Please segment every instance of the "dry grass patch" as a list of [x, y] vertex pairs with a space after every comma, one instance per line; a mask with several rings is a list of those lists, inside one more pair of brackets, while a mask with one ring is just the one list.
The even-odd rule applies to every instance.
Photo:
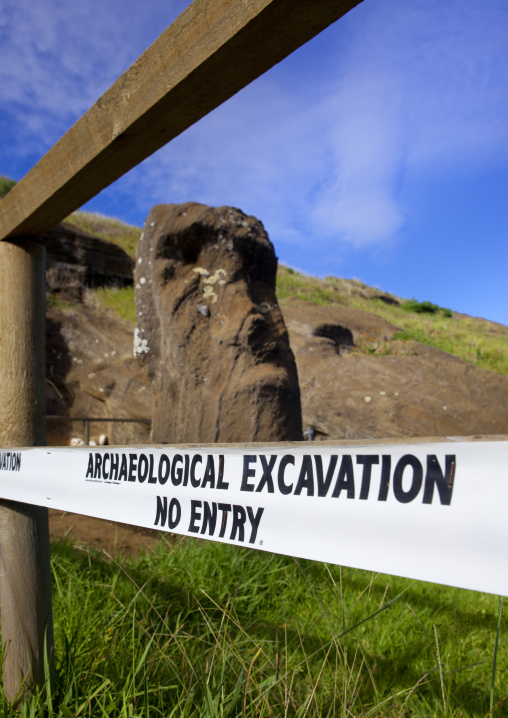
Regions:
[[142, 232], [142, 228], [129, 225], [117, 219], [107, 217], [97, 213], [93, 213], [78, 211], [68, 217], [66, 221], [94, 236], [111, 241], [118, 245], [132, 257], [135, 257], [137, 244]]
[[109, 287], [103, 287], [89, 292], [88, 296], [88, 300], [100, 307], [104, 307], [113, 311], [120, 316], [130, 322], [136, 323], [134, 286], [121, 287], [123, 288]]
[[[329, 277], [322, 279], [307, 276], [281, 265], [277, 278], [277, 297], [282, 299], [293, 296], [321, 305], [338, 305], [348, 306], [380, 316], [402, 330], [394, 337], [402, 342], [417, 342], [426, 344], [445, 351], [481, 368], [508, 375], [508, 327], [484, 319], [471, 317], [446, 310], [428, 302], [423, 303], [402, 299], [368, 286], [358, 280]], [[367, 339], [358, 349], [364, 353], [383, 354], [389, 351], [386, 347], [379, 347]], [[422, 304], [436, 307], [434, 312], [420, 311]]]

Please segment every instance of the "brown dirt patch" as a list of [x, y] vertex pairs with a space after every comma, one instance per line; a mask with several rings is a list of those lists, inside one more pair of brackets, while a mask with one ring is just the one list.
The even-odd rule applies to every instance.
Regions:
[[154, 530], [90, 517], [56, 510], [49, 510], [49, 517], [50, 537], [52, 541], [65, 538], [99, 551], [104, 551], [114, 557], [120, 554], [136, 557], [143, 553], [152, 550], [161, 543], [163, 535], [167, 540], [168, 534]]
[[[315, 432], [315, 440], [361, 440], [391, 438], [504, 435], [508, 427], [508, 376], [481, 369], [443, 351], [417, 342], [393, 341], [397, 328], [375, 315], [348, 307], [335, 306], [317, 306], [302, 300], [286, 299], [281, 304], [297, 365], [301, 391], [304, 429], [310, 425]], [[343, 335], [349, 330], [358, 349], [352, 352], [350, 347], [336, 347], [331, 330], [334, 326]], [[371, 346], [385, 345], [386, 355], [373, 355]], [[320, 331], [324, 325], [327, 332]]]

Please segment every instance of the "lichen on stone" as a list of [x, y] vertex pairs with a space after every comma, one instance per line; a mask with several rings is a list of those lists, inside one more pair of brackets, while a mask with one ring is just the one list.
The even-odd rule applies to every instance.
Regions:
[[192, 270], [200, 275], [209, 276], [209, 271], [206, 269], [202, 267], [197, 267]]
[[213, 290], [212, 286], [208, 285], [203, 289], [203, 294], [204, 298], [209, 299], [213, 302], [211, 303], [216, 303], [218, 299], [217, 295]]
[[133, 353], [134, 357], [139, 356], [144, 353], [149, 353], [150, 349], [148, 345], [148, 341], [140, 336], [140, 331], [137, 327], [134, 332], [134, 340]]
[[261, 302], [263, 303], [257, 304], [255, 305], [258, 310], [259, 311], [263, 314], [265, 314], [271, 311], [273, 307], [270, 303], [266, 302]]

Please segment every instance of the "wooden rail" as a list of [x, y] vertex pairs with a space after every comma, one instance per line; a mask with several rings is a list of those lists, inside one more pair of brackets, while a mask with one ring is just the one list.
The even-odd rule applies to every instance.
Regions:
[[195, 0], [131, 67], [114, 84], [11, 191], [2, 201], [0, 217], [0, 239], [23, 235], [35, 235], [50, 229], [125, 173], [313, 37], [358, 4], [358, 0]]

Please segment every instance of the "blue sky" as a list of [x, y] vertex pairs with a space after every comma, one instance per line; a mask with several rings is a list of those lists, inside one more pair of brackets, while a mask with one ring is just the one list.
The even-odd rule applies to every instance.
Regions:
[[[213, 205], [233, 205], [262, 219], [281, 261], [310, 275], [354, 277], [400, 296], [432, 301], [455, 310], [508, 324], [508, 0], [365, 0], [358, 7], [88, 203], [85, 208], [142, 225], [153, 204], [193, 200]], [[56, 141], [188, 4], [185, 0], [69, 0], [2, 0], [0, 7], [0, 173], [19, 180]]]

